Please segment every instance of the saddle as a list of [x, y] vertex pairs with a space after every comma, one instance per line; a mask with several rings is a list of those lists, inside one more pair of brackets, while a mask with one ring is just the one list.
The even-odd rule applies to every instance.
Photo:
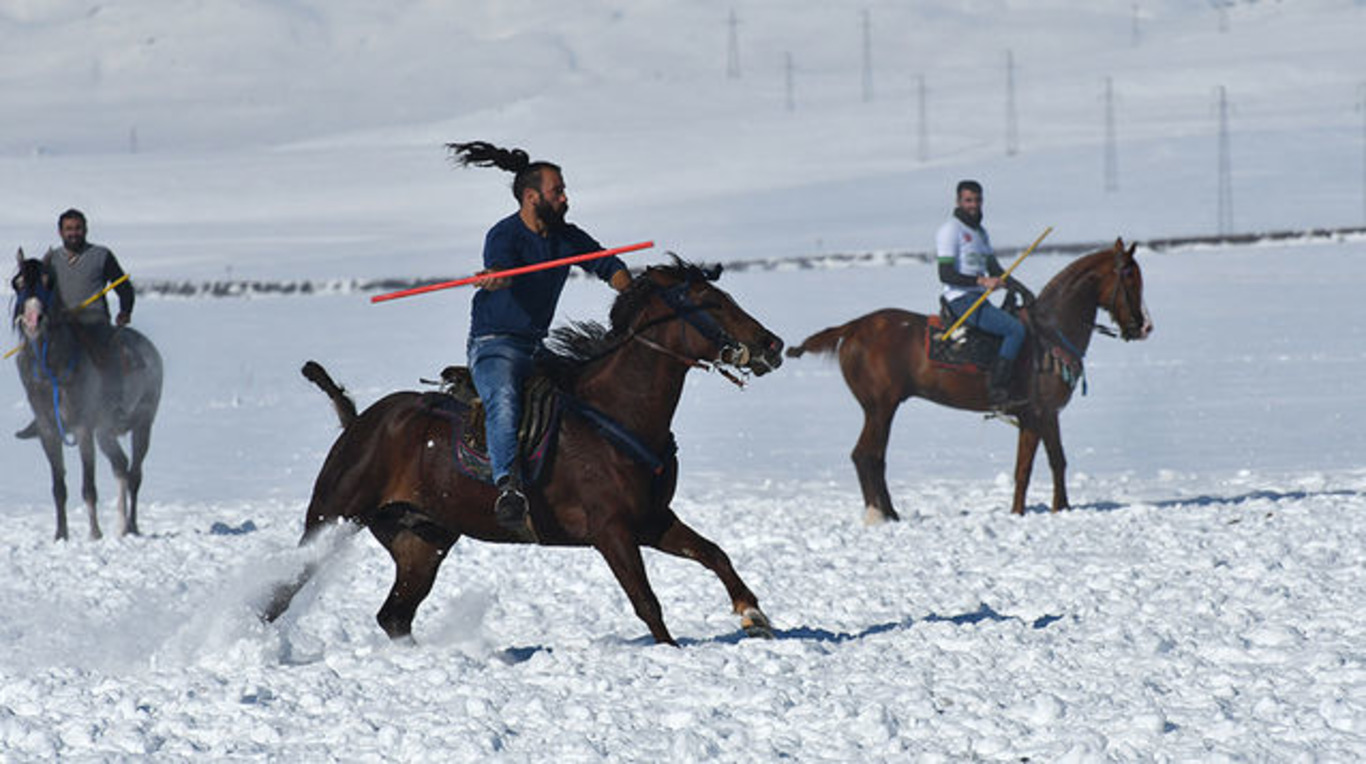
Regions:
[[[456, 467], [466, 476], [492, 484], [492, 473], [488, 453], [485, 428], [485, 410], [474, 386], [471, 373], [466, 366], [447, 366], [441, 373], [439, 392], [430, 394], [428, 404], [452, 422], [452, 445]], [[519, 455], [524, 468], [523, 479], [530, 484], [535, 484], [551, 454], [562, 408], [561, 396], [551, 380], [541, 375], [533, 375], [524, 386], [522, 413], [518, 429]]]
[[958, 319], [941, 297], [940, 314], [927, 317], [929, 330], [926, 334], [926, 353], [931, 362], [937, 366], [972, 373], [986, 373], [997, 356], [1002, 341], [1000, 337], [964, 324], [954, 331], [953, 335], [945, 338], [942, 333]]

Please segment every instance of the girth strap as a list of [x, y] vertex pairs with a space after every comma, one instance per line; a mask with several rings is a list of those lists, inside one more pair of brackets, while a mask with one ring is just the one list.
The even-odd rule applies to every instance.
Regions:
[[671, 433], [666, 453], [662, 455], [656, 454], [640, 441], [636, 435], [606, 414], [576, 397], [562, 393], [561, 398], [569, 410], [589, 421], [602, 436], [630, 458], [649, 469], [656, 477], [663, 474], [669, 462], [677, 454], [677, 445]]

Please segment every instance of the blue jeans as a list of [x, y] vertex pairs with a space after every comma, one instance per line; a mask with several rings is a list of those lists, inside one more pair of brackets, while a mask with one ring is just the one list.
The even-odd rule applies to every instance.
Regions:
[[[997, 307], [989, 301], [985, 302], [967, 318], [966, 324], [1002, 338], [1002, 343], [999, 349], [999, 356], [1007, 360], [1014, 360], [1017, 356], [1024, 340], [1026, 331], [1022, 323], [1011, 315]], [[949, 307], [955, 316], [962, 316], [981, 295], [965, 295], [950, 302]]]
[[517, 432], [521, 415], [524, 383], [533, 368], [533, 357], [541, 345], [537, 340], [509, 335], [488, 335], [469, 338], [467, 355], [473, 381], [485, 409], [485, 431], [494, 483], [513, 472], [519, 473]]

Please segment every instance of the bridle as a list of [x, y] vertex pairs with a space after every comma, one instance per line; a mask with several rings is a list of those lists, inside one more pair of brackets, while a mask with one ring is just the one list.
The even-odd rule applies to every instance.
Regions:
[[[748, 376], [743, 367], [750, 359], [750, 349], [743, 343], [738, 341], [719, 324], [706, 307], [694, 302], [688, 293], [695, 279], [687, 278], [677, 284], [660, 289], [657, 293], [660, 298], [672, 311], [669, 315], [654, 319], [632, 329], [625, 340], [634, 340], [651, 349], [675, 360], [688, 367], [717, 372], [742, 389]], [[707, 340], [720, 348], [716, 362], [685, 355], [663, 345], [644, 335], [644, 331], [679, 319], [693, 328]], [[726, 367], [737, 369], [737, 373]]]
[[[1141, 303], [1136, 299], [1128, 282], [1128, 278], [1137, 266], [1132, 261], [1125, 263], [1122, 254], [1116, 254], [1115, 267], [1116, 280], [1107, 307], [1113, 315], [1121, 315], [1131, 319], [1135, 305], [1139, 305], [1141, 314]], [[1101, 333], [1113, 337], [1141, 333], [1141, 327], [1136, 331], [1130, 323], [1121, 323], [1121, 331], [1117, 332], [1107, 327], [1096, 325], [1096, 330]], [[1122, 295], [1125, 310], [1121, 312], [1119, 300]]]

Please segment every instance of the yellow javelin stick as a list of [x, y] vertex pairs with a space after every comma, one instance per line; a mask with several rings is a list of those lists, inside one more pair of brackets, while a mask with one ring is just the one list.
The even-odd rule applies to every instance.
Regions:
[[[129, 279], [129, 274], [125, 273], [114, 281], [95, 294], [88, 298], [73, 310], [79, 310], [88, 306]], [[3, 359], [8, 359], [22, 349], [23, 343], [4, 353]]]
[[74, 310], [78, 310], [83, 309], [102, 297], [109, 292], [128, 280], [129, 274], [125, 273], [98, 292], [85, 300]]
[[[1013, 271], [1042, 241], [1053, 229], [1049, 225], [1042, 233], [1003, 273], [999, 278], [1003, 284]], [[987, 299], [994, 289], [988, 289], [973, 304], [947, 331], [943, 332], [942, 337], [947, 337], [957, 330], [972, 313]]]

